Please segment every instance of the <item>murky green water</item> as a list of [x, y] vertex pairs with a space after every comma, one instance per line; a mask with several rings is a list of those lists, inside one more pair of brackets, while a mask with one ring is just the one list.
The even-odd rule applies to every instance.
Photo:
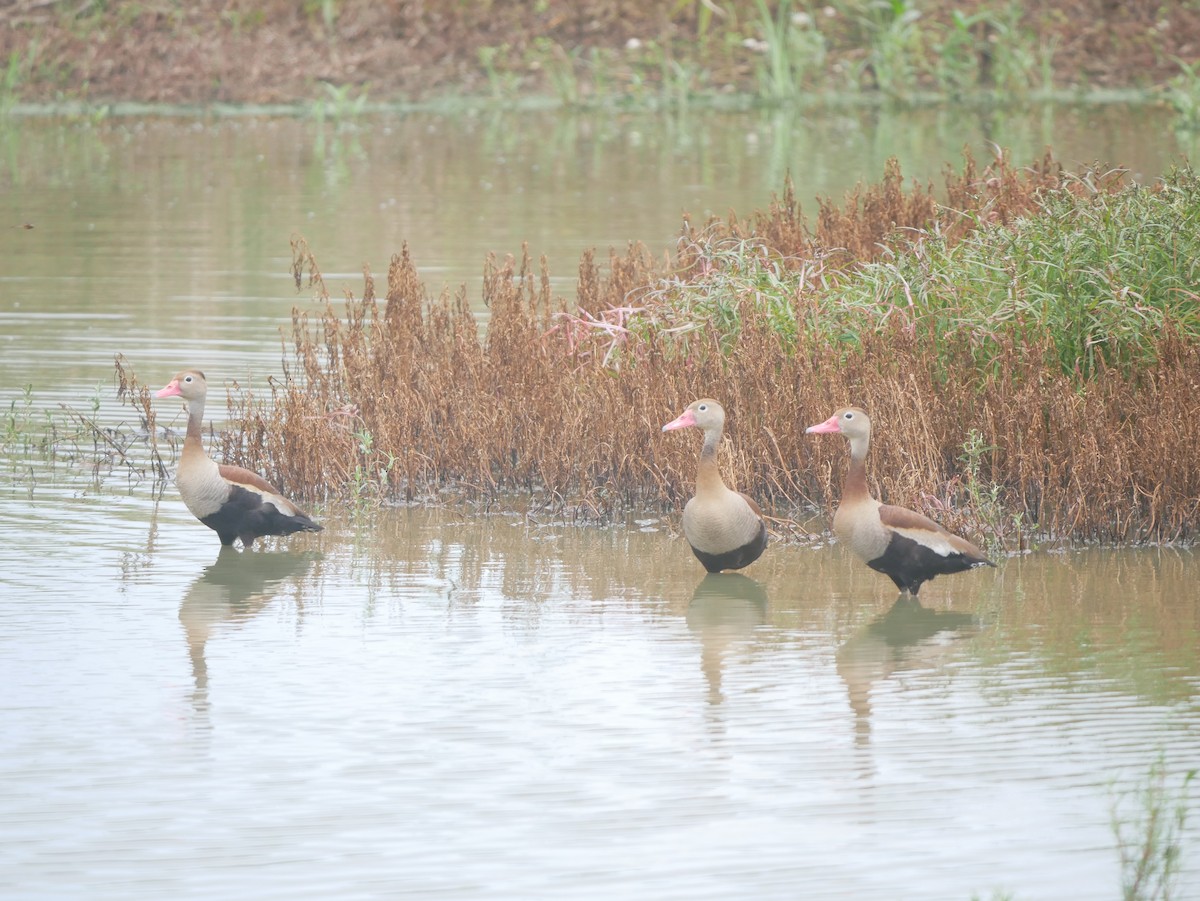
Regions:
[[[895, 605], [891, 584], [832, 546], [774, 546], [742, 575], [705, 578], [669, 518], [650, 514], [603, 529], [472, 507], [318, 511], [328, 528], [242, 556], [219, 555], [215, 537], [189, 517], [174, 491], [73, 463], [0, 460], [0, 896], [85, 898], [744, 898], [965, 899], [1007, 890], [1018, 900], [1121, 897], [1112, 807], [1162, 759], [1176, 794], [1185, 768], [1200, 766], [1200, 557], [1183, 548], [1039, 552], [926, 586], [921, 609]], [[1106, 110], [985, 119], [948, 112], [877, 116], [558, 119], [531, 114], [449, 121], [428, 117], [382, 120], [318, 137], [307, 122], [132, 120], [90, 126], [25, 120], [0, 125], [0, 410], [32, 383], [35, 408], [66, 403], [110, 423], [132, 419], [112, 398], [111, 355], [123, 352], [146, 382], [164, 382], [183, 363], [203, 364], [211, 378], [257, 383], [280, 370], [280, 333], [294, 303], [288, 236], [305, 234], [333, 287], [358, 291], [364, 262], [379, 274], [405, 239], [433, 286], [476, 283], [486, 251], [545, 253], [566, 294], [581, 250], [638, 240], [667, 247], [683, 215], [760, 207], [790, 169], [800, 197], [840, 192], [897, 154], [910, 174], [932, 179], [961, 146], [994, 139], [1027, 159], [1049, 142], [1065, 160], [1125, 162], [1149, 179], [1183, 152], [1156, 114]], [[1200, 895], [1200, 800], [1190, 798], [1177, 897]], [[1132, 832], [1143, 811], [1129, 798], [1117, 810]]]

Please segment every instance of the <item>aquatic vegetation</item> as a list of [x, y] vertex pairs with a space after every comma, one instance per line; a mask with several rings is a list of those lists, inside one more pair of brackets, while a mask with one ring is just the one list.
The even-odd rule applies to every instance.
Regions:
[[908, 0], [871, 0], [871, 2], [845, 4], [845, 10], [855, 21], [866, 49], [865, 57], [858, 66], [859, 82], [867, 87], [876, 89], [892, 99], [902, 99], [916, 87], [918, 62], [921, 52], [921, 34], [917, 24], [922, 12]]
[[622, 327], [606, 353], [607, 362], [615, 365], [621, 359], [615, 352], [624, 346], [626, 336], [653, 332], [674, 336], [668, 350], [682, 355], [692, 339], [702, 333], [716, 332], [726, 349], [732, 347], [740, 331], [747, 306], [763, 317], [787, 348], [794, 348], [801, 324], [794, 300], [798, 293], [819, 284], [824, 270], [819, 261], [809, 265], [778, 256], [764, 241], [737, 237], [712, 237], [688, 233], [681, 241], [680, 256], [689, 256], [687, 269], [667, 274], [648, 287], [641, 298], [641, 305], [622, 307]]
[[1054, 85], [1052, 69], [1055, 42], [1047, 36], [1040, 43], [1024, 20], [1024, 11], [1019, 3], [1010, 3], [997, 9], [986, 5], [968, 14], [959, 9], [952, 10], [946, 28], [934, 37], [935, 56], [934, 69], [938, 85], [952, 97], [965, 98], [988, 91], [1008, 97], [1022, 97], [1037, 93], [1048, 94]]
[[368, 90], [351, 84], [335, 85], [328, 82], [321, 82], [322, 95], [311, 102], [309, 106], [309, 113], [311, 117], [322, 123], [327, 119], [331, 119], [340, 124], [343, 120], [361, 116], [367, 109]]
[[580, 82], [580, 51], [576, 49], [568, 49], [561, 44], [547, 37], [542, 36], [534, 38], [529, 52], [527, 65], [535, 69], [541, 69], [552, 87], [555, 95], [564, 106], [579, 106], [583, 98]]
[[[795, 348], [803, 339], [850, 348], [867, 332], [900, 325], [914, 335], [926, 331], [928, 340], [939, 340], [947, 325], [939, 319], [926, 319], [935, 308], [918, 304], [906, 267], [924, 265], [939, 254], [950, 255], [957, 244], [981, 239], [982, 228], [1014, 222], [1039, 209], [1053, 193], [1070, 209], [1075, 194], [1113, 191], [1121, 184], [1120, 173], [1094, 178], [1089, 186], [1065, 174], [1047, 157], [1021, 170], [1001, 155], [982, 173], [968, 155], [961, 173], [947, 172], [945, 191], [950, 203], [938, 203], [931, 186], [905, 186], [898, 164], [890, 160], [879, 184], [857, 187], [840, 203], [821, 198], [816, 223], [810, 227], [790, 189], [747, 221], [710, 222], [703, 230], [686, 228], [680, 239], [674, 269], [638, 296], [642, 302], [625, 317], [626, 332], [648, 327], [676, 335], [685, 343], [689, 333], [716, 328], [727, 344], [740, 330], [739, 308], [744, 301], [761, 310], [788, 347]], [[965, 277], [952, 271], [946, 275], [946, 290], [953, 294]], [[974, 313], [990, 324], [993, 310], [981, 306]], [[995, 258], [997, 250], [989, 245], [984, 252]]]
[[958, 8], [930, 9], [905, 0], [844, 0], [825, 6], [820, 15], [794, 11], [790, 1], [770, 5], [762, 0], [755, 0], [755, 21], [762, 38], [762, 58], [757, 79], [759, 99], [768, 102], [794, 101], [803, 91], [830, 95], [847, 90], [882, 97], [891, 103], [906, 104], [949, 97], [961, 99], [987, 94], [996, 102], [1029, 95], [1035, 87], [1046, 93], [1053, 87], [1052, 61], [1054, 41], [1049, 37], [1041, 39], [1042, 53], [1036, 50], [1038, 40], [1020, 3], [979, 7], [969, 14]]
[[516, 73], [503, 69], [501, 65], [506, 54], [512, 49], [506, 45], [500, 46], [485, 46], [478, 49], [479, 62], [486, 74], [487, 80], [493, 99], [500, 100], [510, 100], [516, 97], [520, 83], [520, 78]]
[[[1121, 794], [1112, 802], [1111, 823], [1121, 861], [1122, 893], [1123, 901], [1170, 901], [1174, 896], [1174, 881], [1179, 872], [1182, 843], [1189, 803], [1189, 789], [1198, 772], [1193, 769], [1185, 772], [1177, 788], [1169, 787], [1166, 763], [1160, 758], [1151, 768], [1145, 780], [1136, 788]], [[1131, 801], [1133, 797], [1141, 810], [1127, 815], [1123, 810]]]
[[977, 365], [986, 366], [1000, 341], [1049, 339], [1050, 362], [1088, 378], [1103, 364], [1131, 369], [1151, 363], [1163, 332], [1173, 330], [1189, 340], [1200, 339], [1200, 300], [1194, 292], [1200, 241], [1196, 228], [1200, 210], [1200, 184], [1193, 173], [1178, 173], [1156, 188], [1101, 189], [1047, 194], [1038, 215], [976, 230], [952, 245], [931, 230], [916, 252], [862, 265], [852, 278], [841, 280], [822, 296], [821, 319], [854, 331], [884, 326], [888, 317], [897, 317], [909, 328], [935, 342], [965, 332], [974, 348]]
[[5, 413], [2, 446], [7, 451], [20, 444], [27, 450], [29, 445], [31, 432], [30, 425], [35, 416], [33, 401], [33, 387], [30, 383], [24, 386], [21, 400], [13, 399], [10, 403], [9, 410]]
[[988, 367], [1005, 341], [1045, 343], [1048, 363], [1087, 379], [1102, 365], [1133, 371], [1152, 362], [1164, 333], [1172, 330], [1188, 341], [1200, 339], [1200, 297], [1194, 291], [1200, 254], [1200, 180], [1189, 170], [1174, 172], [1156, 187], [1125, 186], [1121, 170], [1092, 170], [1068, 176], [1047, 163], [1021, 174], [1002, 159], [982, 175], [968, 162], [964, 179], [948, 178], [949, 204], [940, 204], [920, 185], [907, 192], [893, 164], [878, 187], [855, 191], [841, 208], [822, 202], [817, 228], [809, 230], [789, 196], [753, 221], [688, 236], [680, 254], [687, 274], [659, 287], [642, 313], [677, 333], [716, 326], [726, 337], [736, 334], [740, 322], [730, 311], [745, 296], [762, 306], [789, 347], [810, 341], [851, 347], [869, 332], [900, 329], [933, 346], [963, 337], [972, 349], [974, 367]]
[[263, 390], [230, 389], [230, 429], [218, 437], [221, 458], [263, 471], [284, 490], [315, 497], [350, 493], [361, 503], [414, 499], [445, 486], [485, 499], [516, 491], [603, 516], [652, 505], [677, 506], [688, 496], [694, 461], [682, 442], [662, 442], [658, 426], [691, 397], [717, 396], [731, 417], [720, 466], [731, 487], [753, 494], [775, 521], [830, 506], [837, 496], [844, 454], [803, 434], [812, 418], [850, 402], [868, 409], [881, 429], [874, 455], [876, 495], [931, 515], [950, 529], [995, 548], [1024, 547], [1046, 535], [1090, 541], [1124, 542], [1193, 540], [1200, 506], [1200, 472], [1189, 449], [1200, 443], [1200, 332], [1189, 282], [1200, 184], [1191, 172], [1176, 172], [1158, 188], [1125, 187], [1118, 171], [1066, 175], [1049, 159], [1022, 170], [1001, 157], [980, 171], [971, 160], [947, 178], [944, 204], [925, 186], [906, 187], [894, 165], [879, 184], [858, 188], [840, 204], [824, 200], [812, 228], [789, 193], [747, 220], [716, 221], [684, 232], [673, 255], [660, 257], [635, 244], [601, 262], [584, 255], [572, 302], [552, 295], [547, 261], [488, 258], [482, 288], [486, 311], [476, 314], [463, 289], [430, 297], [406, 249], [392, 258], [383, 295], [368, 271], [361, 296], [330, 302], [316, 261], [302, 238], [294, 241], [296, 284], [308, 277], [317, 301], [294, 310], [288, 367]]
[[36, 41], [30, 44], [24, 53], [14, 50], [9, 53], [7, 63], [0, 74], [0, 116], [8, 115], [19, 97], [23, 86], [28, 80], [33, 70], [33, 64], [37, 57], [38, 46]]
[[[1077, 98], [1081, 91], [1124, 85], [1147, 93], [1166, 85], [1195, 44], [1197, 23], [1182, 5], [1165, 5], [1151, 28], [1139, 5], [1084, 0], [1048, 5], [1009, 0], [835, 0], [815, 5], [786, 0], [674, 0], [667, 4], [623, 4], [608, 0], [545, 0], [531, 5], [407, 4], [393, 10], [361, 0], [309, 0], [302, 4], [263, 0], [252, 8], [146, 4], [117, 0], [74, 8], [47, 2], [24, 4], [10, 15], [12, 27], [0, 32], [0, 61], [29, 60], [37, 47], [38, 66], [25, 65], [12, 89], [19, 100], [53, 103], [84, 98], [148, 102], [288, 103], [311, 110], [316, 80], [310, 58], [295, 47], [318, 47], [323, 60], [320, 77], [340, 85], [367, 85], [384, 104], [532, 102], [590, 106], [710, 104], [918, 104], [950, 98], [990, 104], [1021, 103], [1032, 96]], [[138, 67], [110, 66], [103, 61], [137, 57]]]
[[965, 493], [965, 502], [958, 505], [972, 518], [970, 532], [984, 537], [985, 549], [992, 552], [998, 552], [1006, 548], [1025, 549], [1025, 535], [1038, 532], [1036, 524], [1026, 524], [1021, 513], [1010, 513], [1005, 498], [1005, 487], [988, 479], [984, 470], [999, 447], [986, 445], [981, 430], [973, 428], [967, 432], [958, 461], [962, 465], [961, 474], [953, 479], [948, 486], [948, 494], [953, 497], [960, 497], [958, 487]]
[[1176, 114], [1175, 128], [1185, 131], [1200, 131], [1200, 66], [1190, 64], [1182, 60], [1177, 60], [1181, 72], [1170, 80], [1165, 89], [1165, 95], [1168, 103]]
[[139, 428], [103, 425], [99, 418], [101, 386], [95, 386], [87, 412], [61, 402], [53, 409], [36, 405], [33, 385], [25, 385], [20, 399], [12, 399], [0, 426], [0, 454], [13, 469], [25, 473], [17, 480], [36, 481], [30, 462], [54, 465], [62, 463], [88, 473], [98, 481], [118, 473], [132, 482], [164, 477], [166, 470], [156, 452], [151, 451], [147, 460], [145, 423]]
[[760, 70], [759, 79], [759, 90], [763, 97], [773, 100], [782, 100], [794, 97], [801, 89], [793, 63], [793, 56], [790, 45], [793, 31], [790, 0], [778, 0], [773, 13], [765, 0], [756, 0], [759, 26], [763, 34], [763, 44], [762, 49], [765, 62]]

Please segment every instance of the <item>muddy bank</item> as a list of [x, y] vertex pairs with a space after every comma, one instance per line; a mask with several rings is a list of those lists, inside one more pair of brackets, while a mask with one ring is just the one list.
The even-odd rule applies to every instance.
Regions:
[[[0, 57], [8, 67], [0, 92], [11, 101], [131, 101], [173, 103], [286, 103], [368, 96], [378, 102], [424, 101], [474, 95], [500, 99], [543, 94], [565, 103], [623, 99], [650, 103], [666, 95], [790, 97], [837, 89], [902, 97], [912, 91], [994, 90], [1002, 96], [1020, 95], [1025, 89], [1150, 88], [1163, 84], [1200, 53], [1200, 11], [1179, 6], [1088, 0], [1022, 6], [965, 0], [880, 5], [848, 0], [826, 4], [773, 3], [767, 20], [754, 2], [644, 4], [621, 0], [549, 0], [536, 4], [421, 4], [359, 0], [313, 2], [93, 3], [9, 0], [0, 3]], [[774, 53], [787, 41], [786, 80], [781, 87]]]

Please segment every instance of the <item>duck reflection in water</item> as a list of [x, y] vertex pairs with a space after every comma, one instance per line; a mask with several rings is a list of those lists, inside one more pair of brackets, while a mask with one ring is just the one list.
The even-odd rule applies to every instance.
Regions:
[[855, 716], [856, 746], [866, 746], [870, 740], [871, 691], [878, 684], [886, 681], [897, 673], [932, 668], [945, 656], [952, 642], [975, 635], [983, 626], [972, 614], [927, 609], [912, 595], [902, 594], [889, 610], [876, 618], [844, 644], [836, 653], [836, 669], [847, 688], [850, 704]]
[[710, 573], [696, 586], [685, 617], [688, 627], [699, 637], [701, 644], [701, 666], [709, 686], [709, 703], [716, 705], [724, 701], [721, 685], [725, 657], [730, 648], [747, 642], [766, 620], [767, 596], [763, 585], [754, 579], [738, 573]]
[[321, 555], [316, 553], [249, 551], [239, 552], [230, 547], [222, 546], [216, 561], [205, 568], [185, 594], [180, 607], [179, 616], [187, 641], [194, 679], [193, 707], [199, 714], [208, 708], [208, 672], [205, 647], [214, 631], [223, 626], [244, 623], [255, 616], [277, 597], [283, 580], [301, 577]]

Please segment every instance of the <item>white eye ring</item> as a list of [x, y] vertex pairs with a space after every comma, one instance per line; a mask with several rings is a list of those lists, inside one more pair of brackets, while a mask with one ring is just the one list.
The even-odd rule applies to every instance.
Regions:
[[854, 418], [854, 414], [852, 412], [848, 412], [844, 414], [844, 418], [848, 420], [852, 419]]
[[697, 409], [701, 412], [707, 411], [708, 408], [707, 405], [701, 404]]

